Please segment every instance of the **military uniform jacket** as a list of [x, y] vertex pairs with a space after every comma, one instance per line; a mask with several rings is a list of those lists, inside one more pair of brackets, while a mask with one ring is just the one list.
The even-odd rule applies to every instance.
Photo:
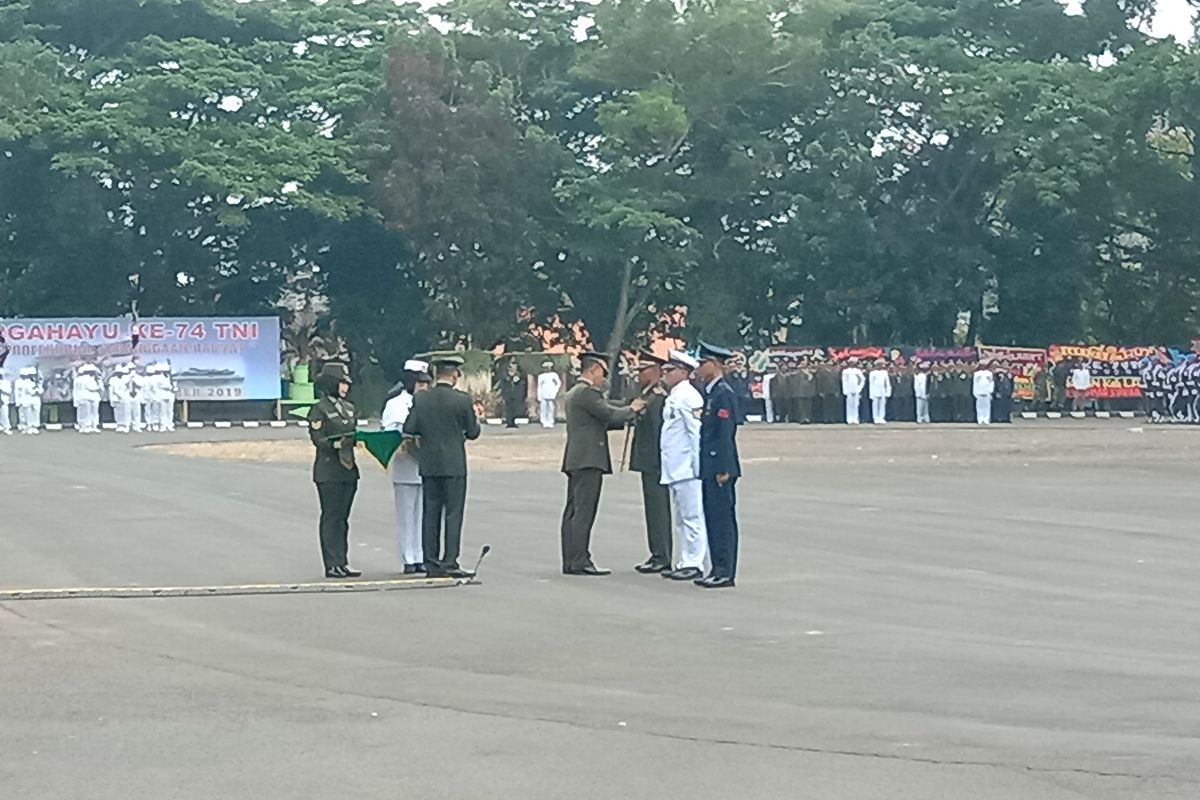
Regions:
[[465, 477], [467, 473], [465, 442], [479, 438], [481, 430], [471, 397], [448, 384], [439, 383], [415, 397], [412, 409], [403, 425], [403, 433], [419, 437], [417, 452], [420, 475], [424, 477]]
[[600, 390], [581, 380], [565, 395], [564, 404], [567, 421], [567, 441], [562, 467], [564, 473], [587, 469], [597, 469], [608, 475], [612, 472], [608, 441], [608, 430], [621, 427], [635, 417], [636, 413], [630, 408], [614, 404], [605, 399]]
[[[353, 404], [343, 399], [323, 396], [310, 410], [308, 416], [310, 438], [316, 449], [312, 480], [317, 483], [353, 482], [359, 480], [359, 471], [355, 462], [354, 436], [357, 424], [357, 417]], [[342, 442], [347, 442], [346, 446], [341, 446]]]
[[736, 442], [736, 398], [732, 390], [722, 378], [706, 388], [705, 403], [701, 421], [700, 477], [704, 479], [712, 478], [720, 474], [728, 474], [732, 478], [740, 477], [740, 464]]
[[817, 383], [815, 373], [810, 369], [801, 369], [794, 377], [797, 389], [795, 395], [801, 398], [811, 398], [817, 396]]
[[630, 459], [630, 469], [635, 472], [656, 475], [660, 475], [661, 461], [660, 441], [666, 392], [661, 386], [655, 385], [640, 395], [647, 403], [647, 407], [635, 420]]
[[840, 371], [836, 366], [829, 365], [818, 368], [815, 378], [817, 394], [821, 396], [836, 396], [841, 394], [840, 375]]
[[672, 388], [664, 404], [661, 437], [662, 465], [661, 482], [666, 485], [700, 478], [701, 419], [705, 402], [699, 391], [687, 380]]
[[910, 398], [914, 396], [914, 373], [907, 371], [901, 371], [894, 376], [893, 385], [893, 393], [895, 397], [902, 398]]

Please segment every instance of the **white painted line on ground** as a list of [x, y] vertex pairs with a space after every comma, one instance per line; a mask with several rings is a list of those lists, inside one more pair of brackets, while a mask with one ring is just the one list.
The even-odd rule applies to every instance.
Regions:
[[1037, 412], [1030, 412], [1021, 412], [1021, 417], [1024, 419], [1037, 419], [1038, 417]]
[[1095, 411], [1095, 417], [1101, 419], [1107, 419], [1111, 418], [1111, 413], [1108, 411]]
[[50, 431], [60, 431], [64, 430], [64, 425], [60, 423], [49, 423], [45, 425], [45, 430]]
[[1046, 416], [1050, 419], [1062, 419], [1062, 412], [1051, 412], [1047, 412]]
[[288, 425], [286, 421], [270, 421], [268, 425], [272, 428], [284, 428]]
[[1082, 411], [1073, 411], [1069, 413], [1071, 417], [1077, 419], [1082, 419], [1086, 418], [1086, 413]]
[[256, 421], [243, 421], [242, 424], [243, 428], [251, 429], [252, 428], [260, 428], [260, 422]]
[[187, 422], [187, 429], [198, 429], [204, 427], [204, 422]]
[[502, 420], [495, 418], [489, 418], [486, 420], [486, 424], [491, 425], [498, 425], [502, 424]]
[[298, 420], [297, 423], [298, 427], [307, 428], [308, 424], [307, 420]]
[[430, 578], [426, 577], [371, 581], [328, 582], [318, 583], [291, 583], [166, 587], [92, 587], [0, 590], [0, 601], [109, 598], [209, 597], [214, 596], [373, 592], [428, 588], [439, 588], [465, 585], [468, 581], [449, 578]]
[[214, 423], [215, 427], [219, 429], [228, 429], [232, 427], [232, 423], [228, 421], [218, 421]]
[[357, 422], [358, 427], [365, 427], [369, 425], [369, 420], [363, 419], [359, 419]]
[[105, 430], [115, 431], [117, 426], [115, 422], [113, 423], [102, 423], [102, 429]]
[[1123, 418], [1127, 419], [1131, 419], [1135, 417], [1135, 413], [1131, 411], [1121, 411], [1117, 413]]

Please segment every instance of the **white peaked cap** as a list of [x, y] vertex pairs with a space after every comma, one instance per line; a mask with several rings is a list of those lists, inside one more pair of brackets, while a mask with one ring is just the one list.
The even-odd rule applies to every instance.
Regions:
[[699, 366], [699, 361], [685, 352], [680, 350], [672, 350], [669, 354], [669, 362], [685, 368], [689, 370], [696, 370]]
[[19, 376], [26, 377], [31, 376], [35, 376], [37, 373], [36, 367], [29, 366], [19, 369]]
[[405, 371], [421, 373], [426, 373], [430, 371], [430, 365], [424, 361], [416, 359], [410, 359], [405, 362], [404, 367]]

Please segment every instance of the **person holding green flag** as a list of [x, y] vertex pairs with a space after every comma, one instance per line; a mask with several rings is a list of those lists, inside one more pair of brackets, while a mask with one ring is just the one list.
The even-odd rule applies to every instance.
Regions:
[[348, 542], [349, 518], [360, 475], [355, 459], [355, 438], [357, 419], [354, 407], [347, 398], [352, 383], [344, 365], [329, 363], [314, 382], [322, 397], [308, 412], [308, 425], [310, 438], [315, 448], [313, 479], [317, 489], [320, 506], [319, 534], [326, 578], [339, 579], [359, 577], [362, 573], [348, 567]]
[[[391, 459], [389, 468], [394, 493], [397, 552], [406, 575], [425, 573], [422, 539], [422, 482], [413, 438], [404, 438]], [[384, 431], [401, 431], [410, 414], [417, 394], [427, 389], [432, 382], [428, 363], [417, 360], [410, 360], [405, 363], [400, 383], [392, 390], [382, 412], [381, 426]]]

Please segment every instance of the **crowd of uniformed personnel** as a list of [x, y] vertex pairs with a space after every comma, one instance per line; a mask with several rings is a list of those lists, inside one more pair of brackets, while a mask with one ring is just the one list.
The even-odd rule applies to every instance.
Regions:
[[1005, 366], [975, 362], [918, 362], [908, 365], [890, 365], [881, 359], [864, 361], [851, 359], [845, 362], [829, 363], [804, 360], [768, 375], [764, 382], [767, 421], [778, 422], [838, 424], [843, 423], [902, 421], [915, 422], [983, 422], [982, 401], [987, 398], [987, 422], [1009, 422], [1013, 412], [1014, 376]]

